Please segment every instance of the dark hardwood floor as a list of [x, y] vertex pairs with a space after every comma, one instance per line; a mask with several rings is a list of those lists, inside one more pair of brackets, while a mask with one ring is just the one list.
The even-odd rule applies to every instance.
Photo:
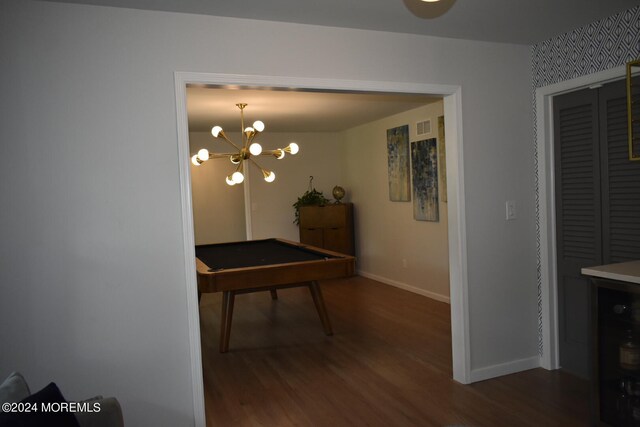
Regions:
[[269, 292], [239, 295], [236, 300], [229, 352], [221, 355], [218, 348], [221, 294], [203, 294], [200, 313], [207, 426], [449, 426], [587, 426], [589, 420], [588, 383], [561, 372], [537, 369], [469, 385], [462, 385], [452, 381], [450, 321], [449, 305], [364, 278], [354, 278], [322, 282], [321, 286], [334, 329], [334, 336], [326, 337], [310, 296], [306, 288], [296, 288], [279, 291], [279, 300], [272, 301]]

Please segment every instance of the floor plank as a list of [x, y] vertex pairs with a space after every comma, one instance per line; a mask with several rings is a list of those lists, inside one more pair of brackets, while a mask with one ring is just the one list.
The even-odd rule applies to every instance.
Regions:
[[200, 308], [200, 315], [207, 426], [342, 426], [346, 425], [393, 426], [588, 426], [588, 383], [561, 372], [537, 369], [464, 386], [452, 380], [450, 321], [449, 305], [364, 278], [354, 278], [322, 282], [321, 286], [334, 330], [332, 338], [325, 336], [308, 289], [296, 288], [279, 291], [279, 300], [272, 300], [268, 292], [238, 295], [236, 300], [229, 353], [219, 354], [218, 347], [221, 301], [221, 294], [203, 294]]

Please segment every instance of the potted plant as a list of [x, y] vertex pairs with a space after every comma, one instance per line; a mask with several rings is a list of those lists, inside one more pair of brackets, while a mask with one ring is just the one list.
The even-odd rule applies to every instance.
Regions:
[[312, 188], [312, 182], [313, 178], [311, 175], [309, 185], [309, 189], [301, 196], [297, 200], [293, 205], [295, 212], [295, 218], [294, 222], [297, 226], [299, 223], [299, 211], [300, 207], [305, 206], [323, 206], [329, 203], [331, 201], [324, 197], [323, 193], [318, 191], [314, 188]]

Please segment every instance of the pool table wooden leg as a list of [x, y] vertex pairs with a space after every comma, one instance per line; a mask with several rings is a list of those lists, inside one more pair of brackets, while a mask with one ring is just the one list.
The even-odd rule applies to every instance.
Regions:
[[327, 313], [323, 297], [321, 292], [320, 287], [317, 281], [312, 281], [308, 285], [315, 305], [324, 329], [325, 335], [333, 335], [331, 324]]
[[277, 290], [273, 289], [271, 290], [270, 291], [270, 295], [271, 293], [272, 300], [276, 300], [278, 299]]
[[235, 291], [223, 291], [223, 295], [221, 319], [220, 340], [220, 353], [225, 353], [228, 351], [233, 311], [235, 296]]

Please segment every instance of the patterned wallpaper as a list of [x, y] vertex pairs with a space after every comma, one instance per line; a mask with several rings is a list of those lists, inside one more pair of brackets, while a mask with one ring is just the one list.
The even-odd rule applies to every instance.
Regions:
[[[536, 120], [535, 101], [535, 90], [541, 87], [624, 65], [630, 60], [640, 58], [640, 5], [636, 7], [534, 45], [531, 52], [532, 64], [532, 82], [534, 113], [534, 144], [536, 140], [535, 127]], [[537, 276], [538, 292], [538, 350], [541, 357], [544, 351], [542, 336], [542, 296], [540, 229], [539, 178], [537, 174], [539, 159], [534, 145], [535, 179], [536, 191]]]

